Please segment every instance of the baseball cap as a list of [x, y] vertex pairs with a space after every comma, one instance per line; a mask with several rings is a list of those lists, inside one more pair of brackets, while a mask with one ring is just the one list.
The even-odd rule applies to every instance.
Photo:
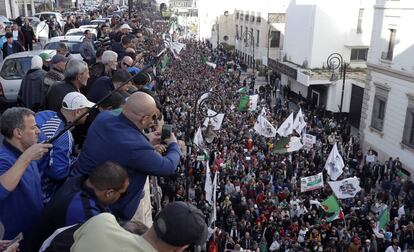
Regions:
[[56, 64], [62, 62], [67, 62], [68, 60], [67, 58], [62, 55], [58, 54], [56, 54], [56, 55], [52, 57], [51, 62], [52, 64]]
[[41, 60], [47, 61], [51, 61], [51, 58], [49, 54], [47, 53], [42, 53], [38, 55], [43, 59]]
[[183, 202], [173, 202], [169, 204], [155, 217], [153, 226], [158, 238], [170, 245], [177, 247], [188, 245], [201, 245], [206, 242], [208, 235], [208, 228], [205, 222], [205, 216], [201, 211], [189, 203]]
[[66, 94], [62, 102], [62, 107], [68, 110], [73, 110], [85, 108], [90, 108], [94, 106], [96, 104], [92, 102], [91, 102], [82, 94], [78, 92], [71, 92], [67, 94]]

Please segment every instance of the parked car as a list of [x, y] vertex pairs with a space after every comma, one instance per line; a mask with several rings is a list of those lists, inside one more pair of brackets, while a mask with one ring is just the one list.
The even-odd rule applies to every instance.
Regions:
[[45, 45], [43, 49], [48, 50], [56, 50], [57, 48], [59, 43], [64, 43], [67, 47], [69, 52], [75, 59], [79, 59], [82, 60], [83, 58], [81, 57], [79, 49], [84, 37], [85, 36], [59, 36], [57, 37], [52, 37]]
[[58, 22], [62, 29], [64, 28], [65, 22], [63, 18], [61, 13], [55, 12], [39, 12], [41, 13], [36, 13], [34, 16], [40, 19], [42, 16], [45, 20], [49, 17], [51, 18], [55, 18], [57, 22]]
[[97, 30], [94, 28], [81, 27], [77, 28], [71, 29], [66, 32], [65, 36], [83, 36], [85, 31], [88, 30], [90, 30], [93, 35], [93, 40], [96, 41], [97, 37]]
[[111, 25], [111, 18], [98, 18], [100, 19], [91, 20], [91, 25], [96, 25], [107, 24]]
[[26, 73], [31, 67], [31, 60], [33, 56], [38, 55], [42, 53], [48, 53], [52, 57], [56, 54], [56, 50], [36, 50], [32, 51], [28, 51], [12, 54], [6, 57], [0, 65], [0, 107], [6, 107], [13, 106], [16, 102], [18, 93], [20, 88], [21, 82]]

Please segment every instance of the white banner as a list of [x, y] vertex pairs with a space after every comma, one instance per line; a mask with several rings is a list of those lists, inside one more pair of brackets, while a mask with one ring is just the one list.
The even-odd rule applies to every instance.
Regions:
[[353, 198], [360, 190], [361, 192], [361, 188], [359, 184], [359, 179], [356, 177], [351, 177], [353, 178], [349, 178], [339, 181], [329, 181], [328, 183], [338, 199], [342, 199]]
[[325, 165], [325, 169], [326, 169], [329, 176], [330, 176], [331, 180], [337, 180], [337, 179], [343, 172], [343, 168], [345, 165], [343, 160], [340, 154], [337, 147], [337, 143], [335, 143], [326, 161]]
[[[207, 127], [208, 126], [208, 122], [210, 121], [215, 130], [219, 130], [221, 127], [225, 114], [221, 113], [220, 113], [215, 116], [210, 118], [206, 118], [204, 121], [203, 126]], [[209, 108], [207, 112], [209, 116], [212, 116], [218, 113], [210, 109]]]
[[272, 127], [274, 126], [264, 117], [265, 116], [259, 115], [257, 120], [254, 126], [255, 131], [260, 135], [261, 135], [268, 138], [275, 137], [276, 135], [276, 128]]
[[322, 188], [324, 187], [323, 177], [323, 173], [322, 172], [315, 175], [307, 177], [301, 178], [301, 192], [305, 192]]

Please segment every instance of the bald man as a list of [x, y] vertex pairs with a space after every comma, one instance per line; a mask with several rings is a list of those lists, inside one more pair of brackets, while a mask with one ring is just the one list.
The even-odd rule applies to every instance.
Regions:
[[109, 112], [103, 112], [99, 114], [90, 127], [80, 155], [77, 163], [72, 171], [72, 176], [78, 176], [87, 175], [96, 167], [100, 164], [106, 161], [114, 161], [127, 169], [130, 176], [130, 184], [126, 195], [121, 198], [111, 209], [117, 217], [128, 220], [132, 218], [138, 207], [142, 194], [146, 179], [148, 175], [161, 176], [168, 176], [174, 174], [179, 163], [180, 157], [180, 150], [174, 135], [164, 141], [168, 147], [163, 156], [158, 153], [153, 147], [160, 143], [160, 132], [145, 134], [144, 130], [154, 127], [157, 123], [160, 112], [153, 97], [143, 92], [136, 92], [128, 98], [123, 111], [118, 117]]
[[132, 67], [134, 63], [134, 61], [130, 56], [126, 56], [122, 59], [121, 64], [121, 69], [129, 70], [127, 69], [131, 67]]

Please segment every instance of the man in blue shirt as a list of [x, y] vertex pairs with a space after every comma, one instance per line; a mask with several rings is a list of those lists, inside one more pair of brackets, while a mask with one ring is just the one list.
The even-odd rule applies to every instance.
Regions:
[[153, 97], [143, 92], [136, 92], [129, 97], [121, 114], [116, 116], [109, 112], [104, 112], [100, 113], [90, 127], [80, 155], [77, 163], [74, 167], [71, 174], [76, 176], [89, 174], [98, 165], [108, 160], [110, 160], [118, 163], [127, 169], [130, 176], [130, 185], [128, 189], [128, 194], [111, 208], [116, 216], [123, 218], [128, 220], [132, 218], [138, 207], [143, 189], [145, 183], [148, 175], [161, 176], [168, 176], [174, 174], [179, 163], [180, 159], [180, 151], [174, 134], [164, 142], [169, 145], [163, 157], [152, 147], [160, 142], [160, 133], [145, 134], [143, 130], [151, 128], [157, 124], [156, 120], [160, 112]]
[[[41, 172], [41, 180], [44, 203], [47, 203], [60, 186], [69, 175], [71, 166], [76, 159], [75, 155], [75, 143], [71, 131], [67, 131], [57, 139], [53, 144], [52, 150], [40, 160], [38, 164]], [[52, 111], [48, 110], [37, 113], [35, 117], [37, 124], [41, 131], [39, 138], [40, 142], [45, 141], [53, 137], [62, 131], [68, 122], [73, 122], [95, 104], [91, 102], [82, 94], [78, 92], [70, 92], [63, 98], [62, 107], [59, 112]], [[77, 122], [76, 125], [84, 124], [86, 119], [89, 116], [85, 116]]]
[[34, 112], [26, 108], [19, 108], [15, 107], [6, 110], [3, 114], [1, 120], [1, 133], [5, 138], [0, 148], [0, 220], [3, 224], [5, 228], [4, 239], [8, 240], [12, 239], [22, 231], [25, 238], [22, 242], [20, 248], [23, 252], [30, 248], [30, 232], [37, 220], [43, 207], [39, 173], [37, 163], [32, 161], [40, 159], [43, 155], [47, 153], [52, 146], [51, 144], [36, 144], [38, 136], [40, 132], [36, 125]]

